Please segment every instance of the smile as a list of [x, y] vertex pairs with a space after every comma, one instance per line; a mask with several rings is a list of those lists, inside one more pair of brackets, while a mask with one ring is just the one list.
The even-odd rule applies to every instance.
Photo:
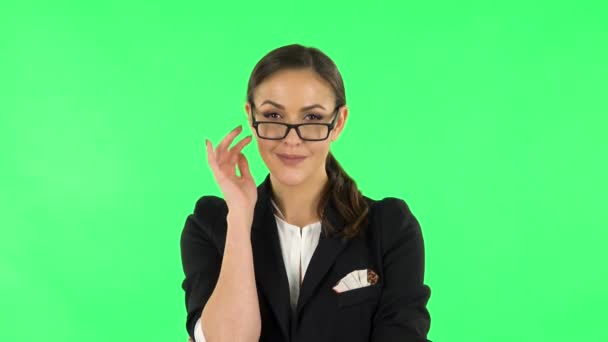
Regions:
[[282, 161], [282, 163], [288, 166], [293, 166], [297, 165], [303, 161], [307, 157], [292, 158], [284, 157], [280, 155], [277, 154], [278, 158]]

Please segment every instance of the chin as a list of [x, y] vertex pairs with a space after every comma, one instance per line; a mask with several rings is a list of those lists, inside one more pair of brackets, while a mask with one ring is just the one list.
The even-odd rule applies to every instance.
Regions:
[[304, 182], [308, 178], [308, 174], [304, 168], [289, 168], [279, 165], [274, 168], [273, 173], [278, 180], [283, 184], [292, 186], [297, 185]]
[[270, 171], [277, 180], [281, 183], [288, 186], [295, 186], [306, 182], [313, 175], [312, 173], [315, 168], [310, 166], [315, 160], [312, 155], [299, 164], [294, 166], [289, 166], [283, 163], [273, 152], [263, 155], [263, 158], [268, 166]]

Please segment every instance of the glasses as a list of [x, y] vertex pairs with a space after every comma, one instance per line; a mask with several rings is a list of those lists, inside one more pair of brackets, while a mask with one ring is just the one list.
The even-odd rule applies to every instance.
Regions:
[[337, 117], [337, 113], [340, 106], [337, 105], [333, 113], [333, 120], [329, 123], [315, 123], [291, 124], [269, 121], [256, 121], [253, 112], [254, 108], [252, 106], [252, 124], [260, 138], [270, 140], [280, 140], [286, 137], [291, 129], [294, 128], [301, 139], [307, 141], [321, 141], [327, 139], [331, 130], [335, 127], [335, 121]]

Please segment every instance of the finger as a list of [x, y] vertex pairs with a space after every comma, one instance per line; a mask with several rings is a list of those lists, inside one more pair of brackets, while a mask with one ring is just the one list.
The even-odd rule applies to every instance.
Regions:
[[216, 158], [213, 149], [211, 141], [210, 141], [206, 139], [206, 143], [207, 159], [209, 165], [213, 172], [216, 173], [217, 167]]
[[235, 127], [228, 135], [224, 137], [217, 147], [216, 150], [216, 159], [220, 163], [225, 157], [227, 151], [227, 147], [231, 144], [234, 139], [242, 130], [242, 125], [238, 125], [240, 126]]
[[251, 178], [251, 176], [248, 162], [244, 154], [240, 152], [239, 156], [238, 161], [239, 170], [242, 178]]
[[207, 160], [210, 165], [211, 163], [212, 157], [211, 159], [212, 153], [213, 153], [211, 144], [209, 140], [207, 139], [205, 139], [205, 147]]
[[250, 142], [252, 141], [252, 136], [250, 135], [240, 140], [236, 145], [231, 148], [229, 152], [230, 156], [230, 163], [233, 164], [237, 162], [239, 154], [240, 154], [242, 149]]

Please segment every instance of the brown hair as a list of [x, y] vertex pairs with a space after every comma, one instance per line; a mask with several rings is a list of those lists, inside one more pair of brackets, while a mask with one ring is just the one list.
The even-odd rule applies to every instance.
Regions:
[[[331, 59], [317, 48], [304, 46], [299, 44], [291, 44], [274, 49], [265, 55], [254, 67], [248, 83], [246, 98], [252, 108], [254, 108], [253, 95], [254, 88], [266, 78], [277, 71], [285, 69], [311, 69], [330, 84], [334, 91], [336, 102], [336, 107], [346, 105], [344, 84], [336, 65]], [[331, 225], [323, 211], [329, 200], [333, 205], [346, 224], [342, 233], [342, 238], [349, 238], [359, 235], [367, 223], [368, 205], [353, 179], [346, 173], [330, 151], [327, 157], [325, 166], [328, 176], [328, 182], [322, 191], [321, 199], [317, 208], [317, 213], [322, 219], [322, 225], [328, 227], [331, 233], [336, 233], [336, 228]]]

